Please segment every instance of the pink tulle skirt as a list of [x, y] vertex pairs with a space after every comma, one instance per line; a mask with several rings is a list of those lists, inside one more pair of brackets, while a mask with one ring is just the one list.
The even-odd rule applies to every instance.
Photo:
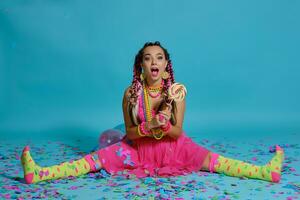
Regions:
[[122, 172], [127, 172], [124, 174], [132, 174], [138, 177], [157, 176], [166, 177], [180, 175], [184, 175], [198, 171], [202, 168], [203, 163], [209, 151], [205, 148], [197, 144], [183, 132], [178, 139], [174, 139], [168, 136], [163, 137], [160, 141], [153, 138], [145, 137], [135, 140], [129, 140], [126, 136], [119, 142], [97, 151], [103, 168], [112, 175]]

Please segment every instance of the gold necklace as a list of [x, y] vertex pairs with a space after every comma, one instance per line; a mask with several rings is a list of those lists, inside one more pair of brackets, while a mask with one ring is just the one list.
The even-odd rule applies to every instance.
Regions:
[[[145, 114], [146, 121], [150, 122], [152, 121], [152, 117], [151, 104], [148, 91], [145, 85], [145, 82], [143, 85], [144, 102], [144, 111], [146, 115]], [[153, 133], [153, 137], [158, 140], [162, 138], [163, 136], [163, 131], [160, 129], [155, 129], [150, 131]]]

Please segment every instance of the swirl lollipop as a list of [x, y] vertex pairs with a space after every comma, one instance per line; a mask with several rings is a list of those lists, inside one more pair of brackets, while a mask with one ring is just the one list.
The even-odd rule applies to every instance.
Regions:
[[[187, 93], [187, 91], [184, 85], [179, 83], [174, 83], [169, 87], [168, 92], [169, 99], [171, 99], [171, 101], [167, 103], [167, 108], [170, 112], [172, 109], [172, 102], [174, 101], [179, 102], [183, 101]], [[170, 116], [164, 111], [159, 111], [160, 115], [159, 118], [160, 122], [161, 120], [162, 122], [165, 117], [168, 121]]]
[[179, 83], [174, 83], [174, 85], [173, 83], [169, 89], [168, 88], [168, 93], [169, 97], [172, 101], [175, 100], [173, 101], [179, 102], [183, 101], [187, 93], [187, 91], [184, 85]]

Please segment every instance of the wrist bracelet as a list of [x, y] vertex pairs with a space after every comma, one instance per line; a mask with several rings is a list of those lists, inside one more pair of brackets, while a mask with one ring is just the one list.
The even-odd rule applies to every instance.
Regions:
[[161, 128], [156, 130], [151, 131], [153, 135], [153, 137], [157, 140], [159, 140], [163, 138], [164, 136], [164, 134]]
[[157, 140], [159, 140], [163, 138], [164, 136], [162, 132], [161, 134], [157, 136], [156, 134], [153, 134], [153, 137]]
[[162, 131], [166, 133], [167, 132], [171, 129], [171, 124], [169, 120], [166, 126], [162, 126], [161, 129]]
[[146, 136], [144, 133], [143, 135], [141, 129], [140, 131], [141, 126], [139, 124], [137, 128], [138, 130], [138, 135], [142, 136], [142, 137]]
[[146, 122], [142, 122], [139, 126], [140, 127], [140, 131], [142, 134], [142, 135], [146, 136], [151, 134], [151, 132], [146, 130], [145, 128], [146, 124]]

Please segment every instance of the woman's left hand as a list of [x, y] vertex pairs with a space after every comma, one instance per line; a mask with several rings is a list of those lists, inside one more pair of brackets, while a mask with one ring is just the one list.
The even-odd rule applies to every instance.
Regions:
[[170, 109], [166, 109], [162, 111], [159, 111], [159, 115], [163, 117], [165, 122], [165, 126], [167, 124], [171, 117], [171, 110]]

